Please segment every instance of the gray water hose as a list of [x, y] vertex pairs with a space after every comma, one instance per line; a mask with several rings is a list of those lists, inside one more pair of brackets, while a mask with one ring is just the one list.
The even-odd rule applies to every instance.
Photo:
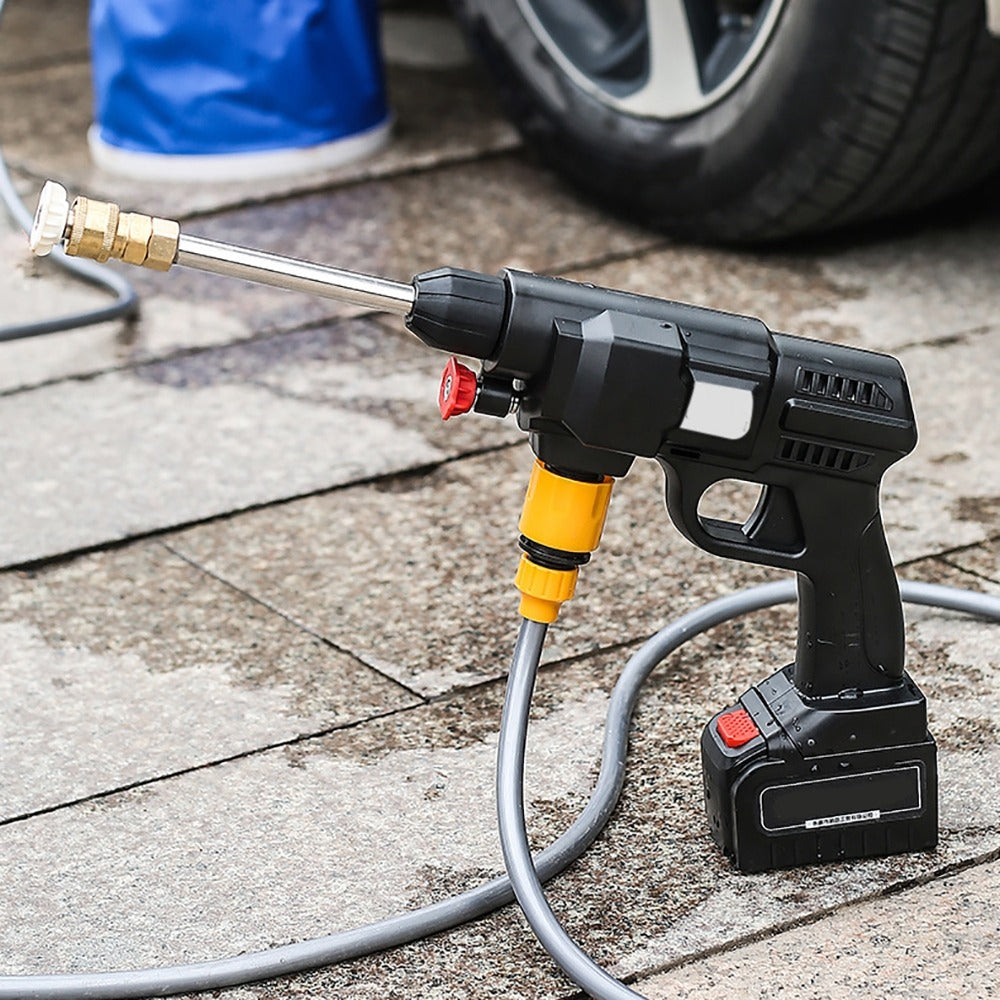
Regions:
[[[497, 770], [497, 802], [500, 839], [507, 869], [519, 904], [540, 942], [568, 976], [597, 1000], [643, 1000], [638, 994], [600, 968], [567, 934], [550, 908], [532, 864], [524, 820], [523, 793], [524, 758], [530, 703], [546, 626], [525, 620], [521, 627], [510, 670], [501, 728]], [[694, 635], [750, 611], [796, 599], [793, 581], [758, 586], [714, 601], [674, 621], [655, 635], [629, 660], [613, 692], [609, 708], [602, 765], [595, 798], [599, 795], [606, 769], [613, 754], [621, 752], [620, 768], [624, 769], [624, 748], [612, 743], [612, 718], [625, 710], [624, 724], [627, 728], [635, 697], [625, 705], [626, 692], [636, 691], [655, 665]], [[1000, 622], [1000, 599], [974, 592], [933, 584], [900, 581], [901, 596], [905, 602], [965, 612]]]
[[[225, 959], [153, 969], [71, 975], [0, 976], [0, 1000], [111, 1000], [160, 996], [240, 985], [309, 970], [365, 956], [445, 931], [492, 912], [515, 897], [509, 880], [501, 877], [452, 898], [367, 925], [323, 937]], [[535, 858], [535, 872], [515, 870], [519, 896], [531, 898], [530, 880], [545, 882], [566, 868], [592, 844], [609, 819], [620, 794], [624, 778], [630, 719], [643, 683], [661, 660], [700, 632], [743, 614], [796, 600], [795, 582], [790, 580], [750, 588], [716, 600], [675, 620], [650, 638], [628, 661], [610, 697], [600, 771], [594, 792], [580, 816], [560, 838]], [[1000, 622], [1000, 599], [940, 585], [900, 582], [902, 598], [907, 602], [966, 612]], [[606, 979], [591, 979], [593, 970], [615, 983], [575, 947], [552, 916], [540, 915], [532, 908], [525, 913], [543, 929], [555, 958], [571, 976], [586, 974], [588, 982], [605, 983]], [[524, 734], [518, 739], [518, 718], [523, 715], [520, 725], [525, 729], [527, 706], [522, 701], [506, 708], [502, 739], [505, 754], [497, 761], [504, 773], [503, 787], [509, 787], [509, 775], [523, 769]], [[516, 679], [530, 673], [529, 694], [541, 648], [536, 634], [529, 641], [519, 641], [511, 676]], [[505, 851], [517, 850], [505, 820]], [[634, 996], [631, 991], [621, 994], [595, 992], [595, 996]], [[508, 801], [499, 807], [512, 816]], [[527, 843], [522, 823], [521, 838]]]
[[499, 835], [506, 868], [519, 904], [540, 943], [569, 977], [589, 994], [602, 1000], [641, 1000], [640, 996], [597, 965], [568, 935], [549, 906], [535, 871], [526, 832], [523, 793], [524, 764], [527, 729], [533, 689], [547, 628], [544, 624], [525, 619], [520, 628], [508, 680], [500, 733], [497, 768], [497, 804]]

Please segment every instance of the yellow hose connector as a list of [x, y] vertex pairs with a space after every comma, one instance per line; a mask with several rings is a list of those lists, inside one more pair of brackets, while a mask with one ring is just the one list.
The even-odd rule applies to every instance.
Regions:
[[521, 594], [520, 615], [532, 621], [550, 623], [556, 619], [562, 603], [573, 596], [579, 568], [599, 545], [610, 501], [614, 480], [607, 476], [598, 482], [581, 481], [557, 474], [536, 459], [529, 483], [519, 524], [524, 550], [514, 582]]
[[522, 594], [519, 611], [521, 616], [537, 622], [550, 623], [556, 619], [562, 603], [573, 596], [579, 570], [575, 568], [568, 570], [557, 570], [541, 566], [532, 562], [526, 554], [522, 554], [515, 579], [515, 585]]

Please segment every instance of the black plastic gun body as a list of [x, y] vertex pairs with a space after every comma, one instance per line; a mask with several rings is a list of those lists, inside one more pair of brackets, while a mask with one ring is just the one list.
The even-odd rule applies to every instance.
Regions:
[[[715, 555], [790, 569], [800, 574], [800, 627], [794, 682], [804, 696], [818, 698], [897, 682], [903, 671], [903, 629], [897, 585], [881, 525], [878, 497], [882, 473], [915, 446], [916, 430], [903, 371], [895, 358], [771, 332], [757, 319], [510, 270], [487, 286], [504, 306], [500, 325], [463, 349], [486, 359], [481, 390], [498, 396], [522, 384], [518, 424], [530, 434], [535, 454], [549, 466], [577, 475], [624, 475], [635, 456], [656, 457], [666, 470], [668, 510], [675, 524], [694, 544]], [[763, 487], [756, 510], [744, 525], [700, 517], [698, 502], [711, 485], [725, 479], [747, 480]], [[420, 334], [421, 282], [448, 281], [455, 272], [418, 279], [417, 311], [410, 325]]]

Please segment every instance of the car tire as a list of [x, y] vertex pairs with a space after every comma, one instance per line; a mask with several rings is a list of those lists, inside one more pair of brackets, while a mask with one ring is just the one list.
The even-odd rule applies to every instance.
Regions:
[[[554, 167], [588, 193], [646, 223], [687, 238], [726, 242], [769, 241], [837, 227], [918, 208], [982, 181], [1000, 165], [1000, 39], [987, 34], [982, 0], [783, 0], [768, 35], [736, 83], [689, 114], [633, 113], [582, 76], [531, 14], [539, 0], [451, 0], [457, 16], [497, 86], [503, 103], [529, 143]], [[688, 9], [719, 6], [710, 0], [686, 0]], [[607, 10], [611, 0], [572, 0]]]

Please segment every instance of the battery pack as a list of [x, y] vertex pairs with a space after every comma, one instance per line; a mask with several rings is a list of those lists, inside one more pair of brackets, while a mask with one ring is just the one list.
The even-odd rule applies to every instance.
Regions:
[[706, 812], [714, 840], [742, 871], [757, 872], [823, 862], [932, 849], [937, 845], [937, 790], [936, 745], [927, 729], [925, 699], [908, 674], [887, 688], [870, 691], [847, 691], [835, 698], [805, 699], [794, 686], [791, 665], [751, 688], [732, 706], [714, 716], [703, 731], [701, 744]]

